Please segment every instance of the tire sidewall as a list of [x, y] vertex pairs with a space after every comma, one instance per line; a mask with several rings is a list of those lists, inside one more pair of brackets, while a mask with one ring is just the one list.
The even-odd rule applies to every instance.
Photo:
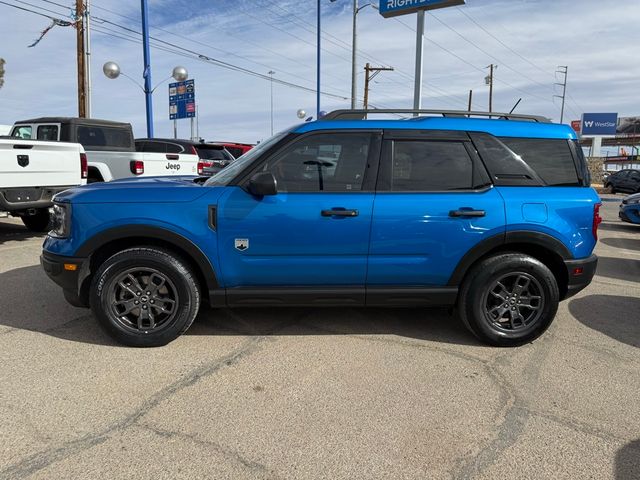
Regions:
[[[199, 294], [196, 283], [188, 281], [192, 277], [189, 271], [179, 259], [164, 252], [160, 252], [156, 250], [138, 249], [118, 253], [108, 259], [98, 270], [93, 279], [90, 292], [90, 302], [92, 310], [102, 326], [119, 341], [130, 346], [162, 346], [172, 341], [185, 331], [191, 324], [199, 308]], [[135, 267], [156, 269], [164, 275], [174, 284], [178, 298], [177, 312], [170, 325], [156, 332], [134, 332], [126, 328], [113, 318], [110, 312], [109, 288], [120, 273]]]
[[[472, 332], [481, 339], [498, 346], [517, 346], [531, 341], [540, 336], [551, 324], [556, 314], [559, 301], [559, 292], [556, 279], [553, 274], [544, 264], [529, 256], [517, 254], [507, 254], [495, 257], [479, 265], [463, 294], [466, 294], [465, 309], [465, 322]], [[494, 282], [504, 275], [518, 272], [522, 272], [531, 275], [539, 282], [544, 300], [544, 304], [541, 316], [531, 325], [525, 329], [509, 332], [492, 326], [485, 312], [485, 295]]]

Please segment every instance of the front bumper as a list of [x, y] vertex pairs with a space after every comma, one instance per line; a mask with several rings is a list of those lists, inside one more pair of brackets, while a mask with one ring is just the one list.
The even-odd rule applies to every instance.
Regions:
[[591, 282], [596, 272], [598, 260], [597, 255], [592, 255], [589, 257], [584, 259], [572, 260], [566, 260], [565, 265], [567, 269], [568, 279], [567, 292], [564, 298], [565, 299], [573, 296], [588, 286]]
[[621, 204], [619, 212], [619, 218], [623, 221], [630, 223], [636, 224], [640, 224], [640, 204], [634, 203], [636, 204]]
[[62, 256], [43, 251], [40, 257], [40, 261], [43, 268], [48, 277], [61, 287], [64, 293], [65, 299], [71, 304], [78, 307], [88, 307], [88, 302], [85, 295], [81, 295], [81, 289], [82, 283], [87, 276], [88, 268], [88, 263], [87, 259]]

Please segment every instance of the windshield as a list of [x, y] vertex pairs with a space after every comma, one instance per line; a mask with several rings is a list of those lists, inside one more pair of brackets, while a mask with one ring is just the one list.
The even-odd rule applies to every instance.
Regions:
[[196, 148], [198, 152], [199, 158], [205, 160], [225, 160], [230, 161], [234, 158], [225, 150], [221, 147], [215, 147], [197, 146]]
[[212, 177], [205, 182], [205, 186], [224, 186], [226, 185], [264, 152], [277, 143], [290, 133], [290, 130], [286, 130], [279, 133], [267, 140], [261, 143], [237, 159], [228, 166]]

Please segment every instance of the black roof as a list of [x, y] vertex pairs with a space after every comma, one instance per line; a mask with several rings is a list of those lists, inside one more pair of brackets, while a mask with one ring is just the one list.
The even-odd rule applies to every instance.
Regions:
[[136, 138], [134, 142], [149, 141], [154, 141], [166, 143], [170, 143], [177, 144], [183, 146], [189, 146], [200, 147], [204, 146], [211, 147], [218, 147], [223, 150], [224, 146], [218, 143], [214, 143], [195, 141], [187, 139], [161, 138], [153, 138]]
[[115, 127], [131, 127], [131, 124], [123, 122], [119, 122], [90, 118], [68, 117], [40, 117], [24, 120], [16, 121], [15, 124], [37, 123], [59, 123], [63, 124], [86, 125], [108, 126]]

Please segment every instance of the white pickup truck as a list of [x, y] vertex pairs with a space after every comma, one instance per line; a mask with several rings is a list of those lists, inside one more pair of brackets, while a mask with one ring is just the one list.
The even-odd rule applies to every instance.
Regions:
[[81, 145], [73, 143], [22, 140], [6, 137], [0, 137], [0, 217], [19, 216], [27, 228], [33, 231], [42, 232], [47, 230], [50, 222], [49, 209], [52, 204], [52, 197], [60, 192], [79, 185], [85, 184], [88, 172], [86, 155]]
[[72, 142], [80, 143], [87, 153], [89, 173], [88, 183], [112, 180], [129, 177], [146, 176], [198, 175], [198, 152], [182, 153], [170, 151], [160, 153], [136, 152], [131, 124], [102, 120], [68, 117], [43, 117], [15, 122], [10, 136], [26, 139]]

